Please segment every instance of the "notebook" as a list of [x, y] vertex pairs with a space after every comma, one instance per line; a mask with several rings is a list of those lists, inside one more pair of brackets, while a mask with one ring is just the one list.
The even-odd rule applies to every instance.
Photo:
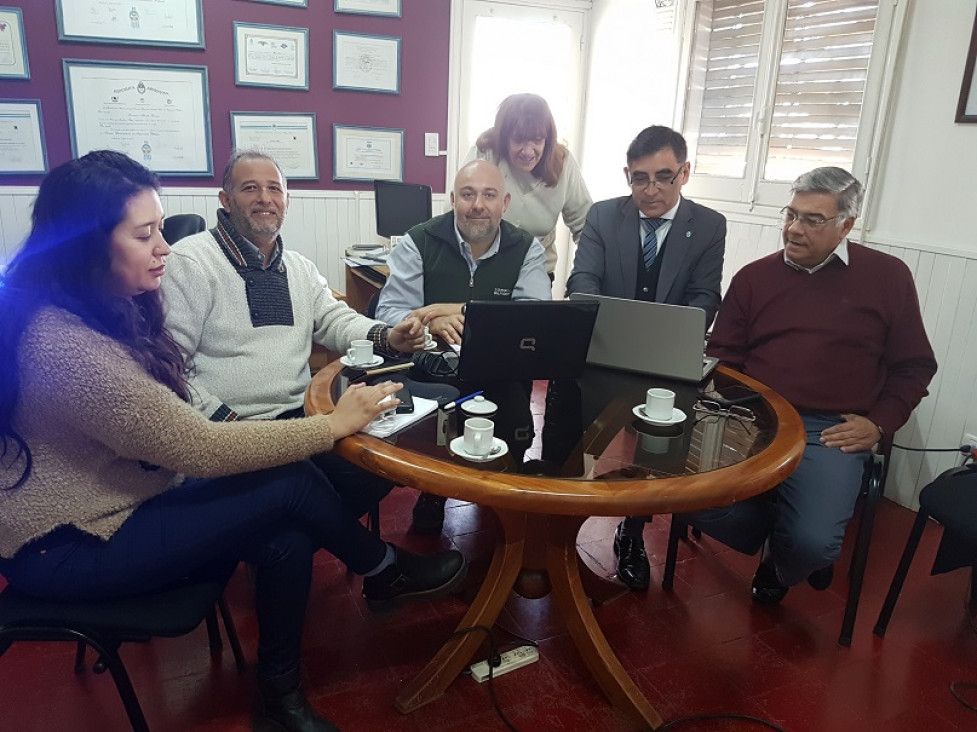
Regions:
[[587, 363], [681, 380], [699, 382], [708, 376], [715, 367], [719, 359], [704, 356], [705, 312], [700, 308], [576, 293], [570, 296], [572, 302], [596, 302], [601, 304], [587, 356]]
[[474, 301], [467, 304], [458, 373], [459, 378], [465, 381], [521, 380], [578, 378], [585, 368], [588, 349], [597, 316], [598, 304], [594, 302], [544, 301]]

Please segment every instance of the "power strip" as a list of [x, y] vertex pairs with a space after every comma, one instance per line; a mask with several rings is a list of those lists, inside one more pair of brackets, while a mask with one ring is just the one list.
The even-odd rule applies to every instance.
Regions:
[[[502, 653], [500, 665], [492, 668], [492, 674], [493, 678], [501, 676], [514, 670], [533, 663], [539, 660], [539, 652], [537, 646], [525, 645]], [[489, 678], [489, 665], [487, 661], [481, 661], [470, 666], [472, 677], [481, 684]]]

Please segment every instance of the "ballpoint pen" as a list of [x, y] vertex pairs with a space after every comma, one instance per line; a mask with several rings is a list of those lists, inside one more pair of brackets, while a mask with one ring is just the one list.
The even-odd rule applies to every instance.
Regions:
[[449, 403], [443, 407], [444, 412], [448, 412], [463, 403], [475, 397], [483, 394], [483, 390], [480, 390], [459, 398], [454, 401]]

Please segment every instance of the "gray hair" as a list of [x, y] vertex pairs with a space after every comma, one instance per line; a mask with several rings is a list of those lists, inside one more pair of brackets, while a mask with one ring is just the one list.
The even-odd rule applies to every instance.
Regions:
[[863, 185], [850, 173], [842, 168], [829, 166], [816, 168], [798, 177], [791, 186], [791, 193], [828, 193], [836, 196], [836, 205], [838, 212], [843, 216], [837, 221], [840, 227], [847, 218], [856, 218], [859, 214], [863, 197]]
[[222, 189], [231, 194], [233, 182], [233, 170], [237, 163], [243, 160], [266, 160], [272, 163], [278, 171], [282, 179], [283, 183], [287, 184], [286, 177], [281, 167], [275, 158], [269, 154], [259, 149], [253, 148], [235, 149], [232, 153], [224, 169], [222, 177]]

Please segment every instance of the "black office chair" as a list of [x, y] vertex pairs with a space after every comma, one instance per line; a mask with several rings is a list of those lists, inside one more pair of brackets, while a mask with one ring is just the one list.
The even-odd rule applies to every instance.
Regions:
[[47, 641], [76, 642], [75, 674], [83, 673], [86, 647], [91, 646], [99, 656], [94, 666], [97, 674], [108, 670], [112, 676], [134, 732], [148, 732], [149, 728], [119, 652], [120, 644], [128, 642], [146, 642], [155, 637], [178, 637], [189, 633], [206, 621], [211, 653], [221, 652], [222, 644], [215, 609], [219, 610], [237, 668], [244, 671], [246, 664], [233, 622], [222, 595], [231, 572], [226, 572], [212, 579], [188, 582], [150, 594], [102, 601], [76, 602], [59, 602], [40, 599], [22, 593], [8, 586], [0, 594], [0, 657], [17, 641], [42, 642]]
[[198, 214], [190, 213], [183, 214], [175, 214], [165, 218], [163, 222], [163, 228], [162, 233], [164, 238], [168, 244], [173, 245], [183, 238], [206, 230], [206, 220]]
[[944, 472], [922, 490], [919, 496], [920, 508], [874, 629], [876, 636], [884, 637], [887, 627], [928, 520], [930, 516], [943, 525], [943, 538], [931, 574], [935, 574], [967, 566], [971, 569], [970, 603], [977, 607], [977, 470], [972, 466], [954, 468]]
[[[862, 504], [856, 537], [856, 542], [849, 568], [849, 588], [839, 641], [839, 645], [850, 646], [867, 562], [878, 502], [884, 491], [892, 445], [891, 439], [885, 439], [877, 447], [870, 461], [866, 465], [860, 493]], [[702, 536], [697, 528], [685, 520], [682, 514], [674, 514], [671, 522], [662, 582], [663, 589], [670, 591], [673, 587], [679, 540], [686, 539], [690, 528], [695, 537]]]

